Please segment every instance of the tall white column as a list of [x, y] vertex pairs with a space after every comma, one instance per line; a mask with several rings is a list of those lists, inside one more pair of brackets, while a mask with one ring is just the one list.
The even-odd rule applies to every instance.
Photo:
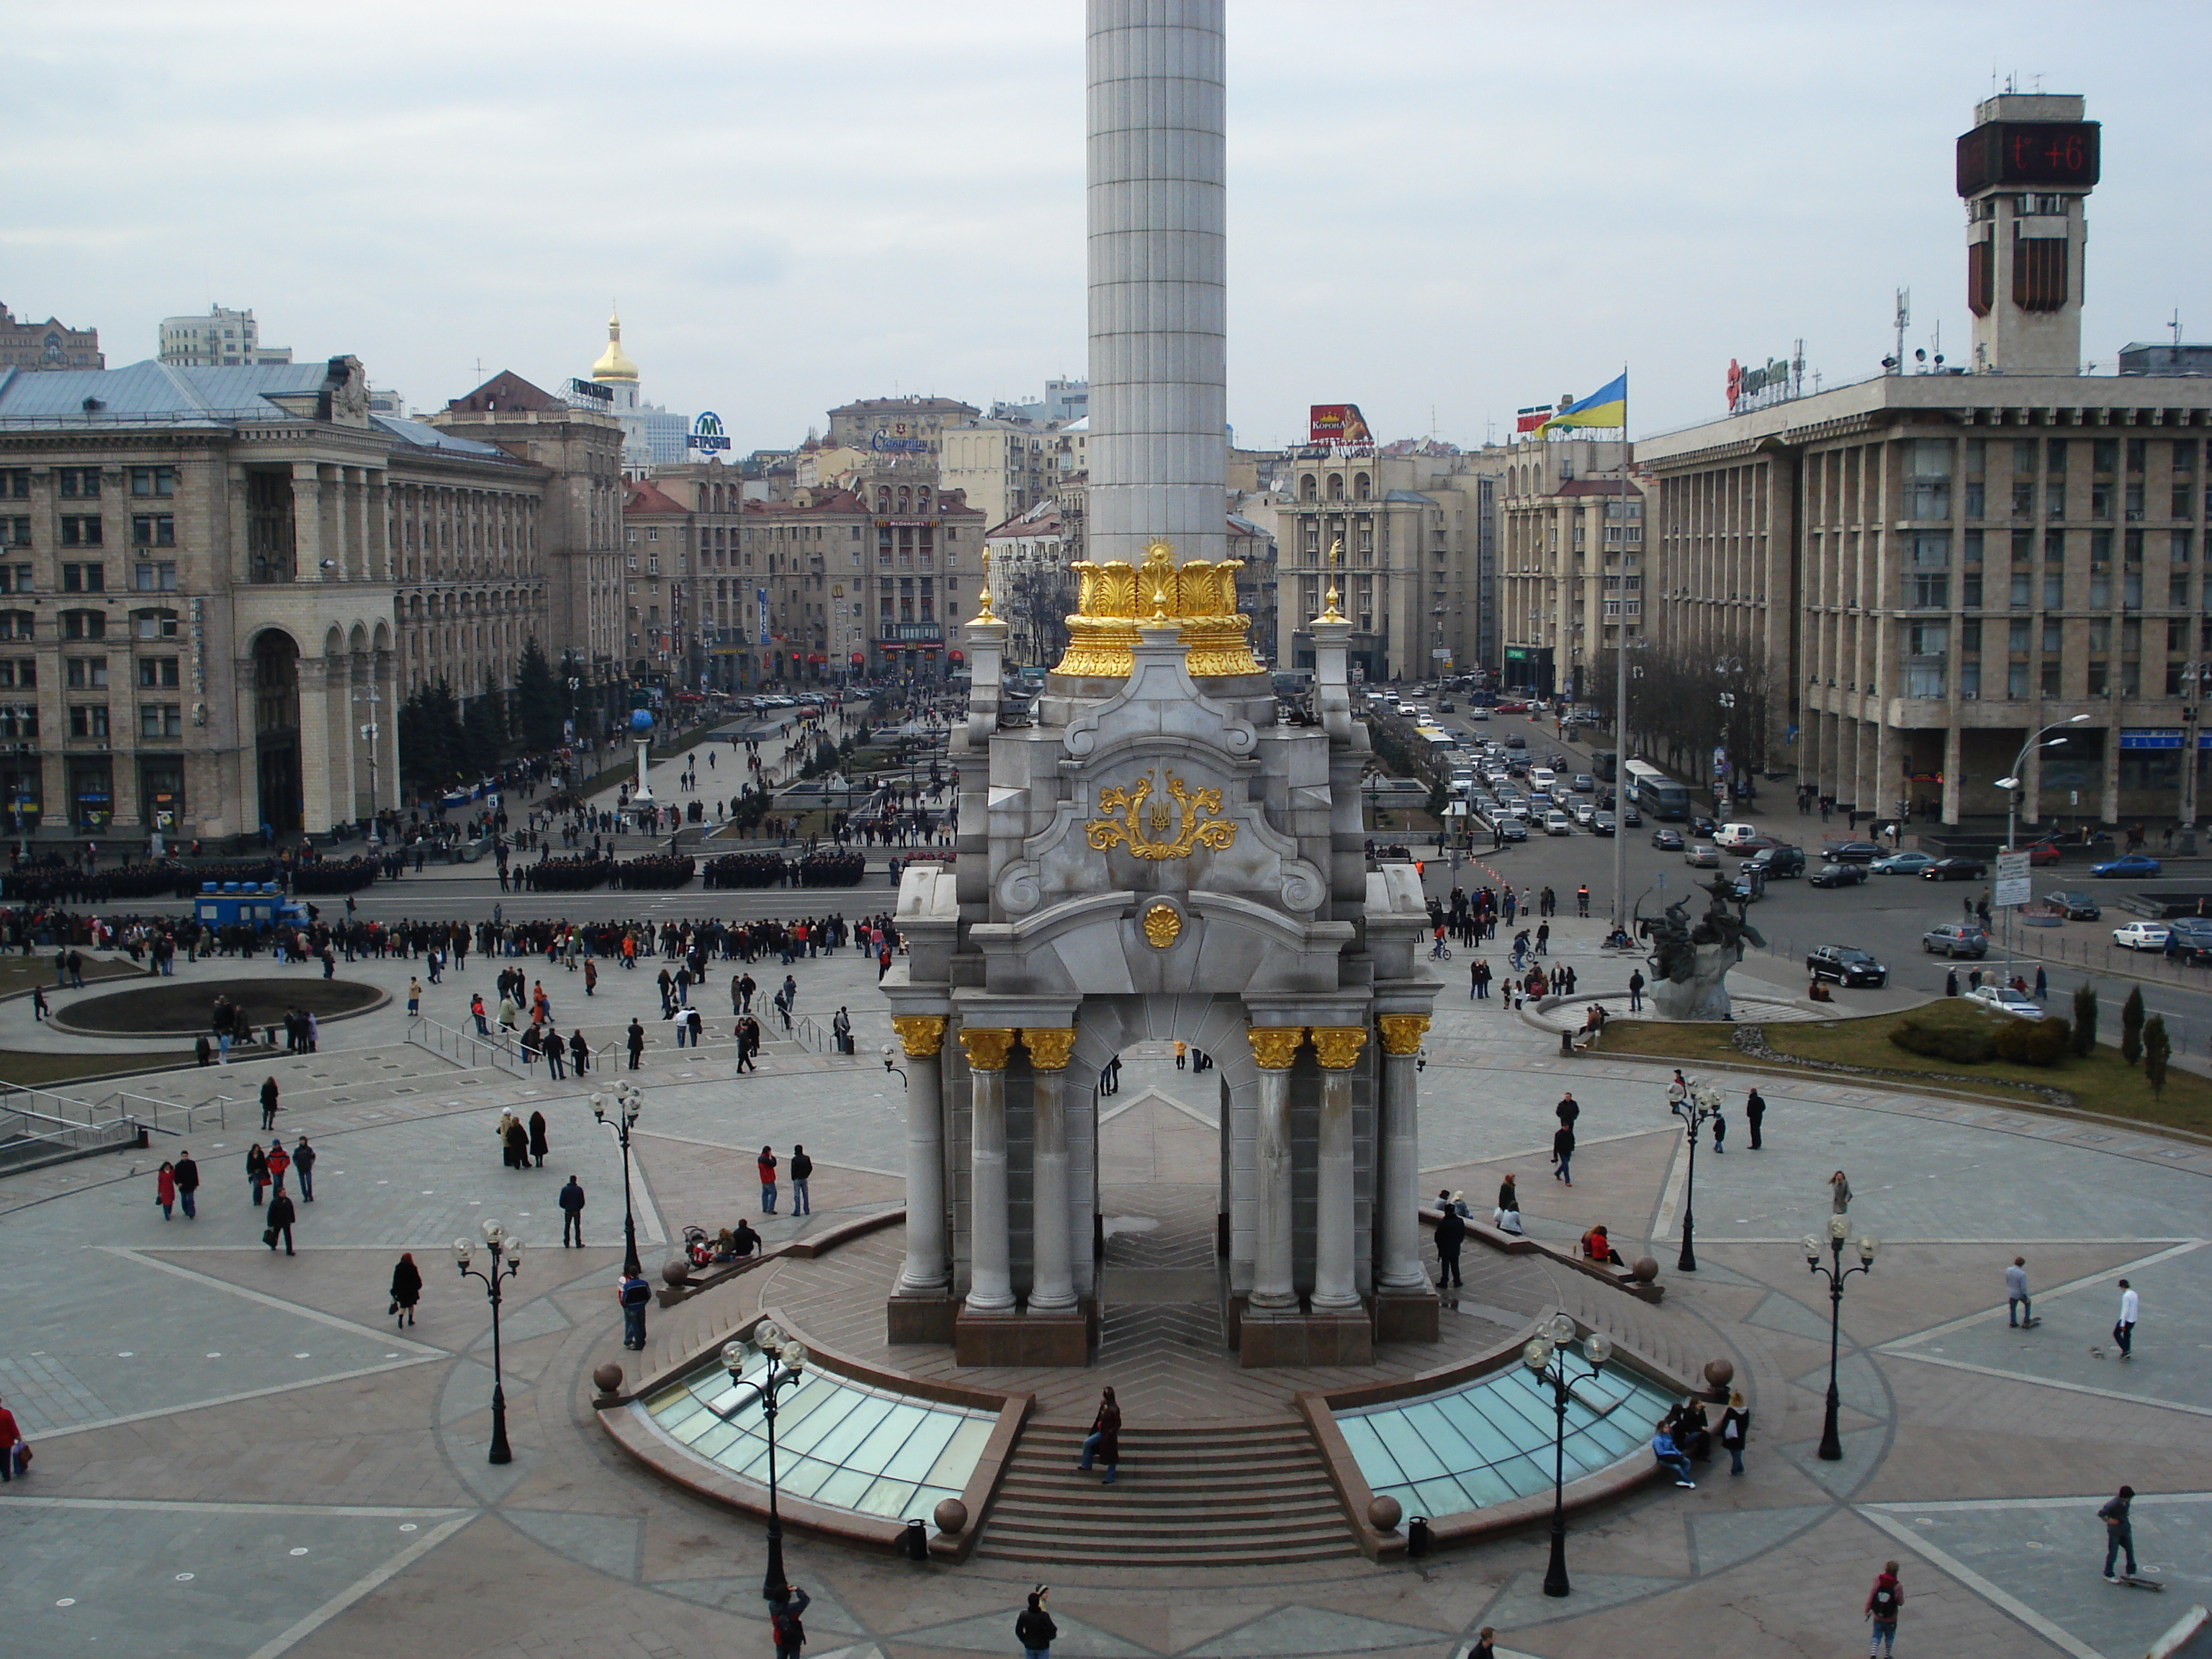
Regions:
[[972, 1239], [970, 1285], [965, 1305], [970, 1313], [1002, 1314], [1014, 1310], [1010, 1254], [1005, 1073], [1007, 1054], [1016, 1034], [1012, 1030], [965, 1028], [959, 1033], [970, 1073], [971, 1159], [970, 1218]]
[[1090, 325], [1089, 557], [1141, 564], [1147, 542], [1164, 537], [1175, 545], [1176, 559], [1225, 559], [1225, 252], [1223, 0], [1089, 0], [1087, 26], [1087, 234]]
[[1253, 1310], [1285, 1310], [1297, 1307], [1294, 1274], [1292, 1159], [1289, 1123], [1290, 1069], [1305, 1034], [1303, 1026], [1247, 1029], [1258, 1068], [1254, 1273], [1249, 1304]]
[[1380, 1214], [1376, 1284], [1378, 1291], [1426, 1291], [1430, 1285], [1419, 1254], [1418, 1055], [1430, 1019], [1426, 1015], [1386, 1014], [1378, 1018], [1383, 1048], [1380, 1115], [1380, 1160], [1376, 1200]]
[[1066, 1069], [1076, 1034], [1073, 1028], [1055, 1030], [1023, 1028], [1022, 1041], [1032, 1060], [1034, 1117], [1032, 1170], [1033, 1279], [1027, 1307], [1031, 1313], [1067, 1312], [1076, 1308], [1070, 1228], [1070, 1172], [1065, 1097]]
[[896, 1015], [892, 1022], [908, 1062], [906, 1174], [907, 1203], [907, 1256], [897, 1285], [900, 1295], [944, 1296], [950, 1290], [950, 1261], [942, 1121], [941, 1054], [947, 1018], [940, 1015]]
[[1364, 1026], [1314, 1028], [1311, 1036], [1323, 1070], [1317, 1165], [1316, 1282], [1311, 1304], [1316, 1311], [1347, 1311], [1363, 1305], [1355, 1278], [1354, 1229], [1355, 1199], [1351, 1071], [1368, 1036]]

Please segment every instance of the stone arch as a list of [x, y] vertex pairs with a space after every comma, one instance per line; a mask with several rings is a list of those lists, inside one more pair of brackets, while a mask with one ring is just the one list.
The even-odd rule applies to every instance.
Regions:
[[258, 630], [247, 642], [257, 779], [257, 823], [278, 835], [292, 833], [302, 827], [304, 801], [302, 790], [301, 683], [303, 653], [298, 641], [288, 629], [273, 626]]

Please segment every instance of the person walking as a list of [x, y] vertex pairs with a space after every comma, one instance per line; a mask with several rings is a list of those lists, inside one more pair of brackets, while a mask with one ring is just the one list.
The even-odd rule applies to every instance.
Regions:
[[1554, 1177], [1571, 1188], [1571, 1163], [1576, 1144], [1575, 1131], [1568, 1125], [1563, 1122], [1554, 1133], [1552, 1158], [1555, 1166]]
[[506, 1159], [508, 1167], [522, 1170], [530, 1169], [528, 1131], [521, 1120], [510, 1117], [505, 1135]]
[[1641, 1012], [1643, 1004], [1643, 994], [1647, 981], [1640, 969], [1632, 971], [1628, 982], [1629, 1001], [1629, 1012]]
[[1893, 1653], [1898, 1619], [1905, 1598], [1899, 1576], [1899, 1562], [1889, 1560], [1876, 1578], [1868, 1597], [1863, 1614], [1870, 1622], [1869, 1659], [1883, 1659]]
[[574, 1076], [580, 1079], [587, 1074], [592, 1051], [580, 1027], [573, 1030], [568, 1044], [572, 1066]]
[[1122, 1419], [1113, 1388], [1103, 1389], [1101, 1401], [1090, 1430], [1082, 1444], [1080, 1460], [1077, 1467], [1079, 1472], [1090, 1472], [1095, 1459], [1104, 1463], [1106, 1471], [1101, 1485], [1115, 1484], [1118, 1470], [1118, 1438]]
[[270, 1182], [275, 1191], [280, 1193], [284, 1190], [285, 1178], [291, 1167], [292, 1160], [279, 1139], [272, 1139], [266, 1156], [266, 1159]]
[[586, 1195], [578, 1178], [572, 1174], [558, 1195], [558, 1206], [563, 1215], [562, 1248], [582, 1248], [581, 1214], [586, 1206]]
[[[533, 1110], [528, 1121], [528, 1148], [535, 1167], [543, 1168], [549, 1149], [546, 1121], [542, 1111]], [[548, 1045], [548, 1054], [557, 1053], [559, 1045], [556, 1038]]]
[[1017, 1617], [1015, 1633], [1025, 1659], [1049, 1659], [1049, 1646], [1057, 1635], [1056, 1626], [1045, 1607], [1049, 1588], [1041, 1583], [1028, 1595], [1026, 1608]]
[[1723, 1113], [1717, 1109], [1713, 1114], [1711, 1124], [1711, 1137], [1713, 1151], [1717, 1156], [1724, 1152], [1724, 1141], [1726, 1134], [1726, 1121]]
[[1755, 1085], [1748, 1092], [1745, 1104], [1745, 1115], [1750, 1136], [1749, 1147], [1753, 1150], [1759, 1150], [1762, 1146], [1762, 1126], [1766, 1103]]
[[2107, 1582], [2118, 1582], [2114, 1571], [2115, 1560], [2124, 1552], [2125, 1577], [2132, 1580], [2139, 1575], [2133, 1547], [2130, 1508], [2135, 1492], [2131, 1486], [2122, 1485], [2116, 1494], [2096, 1511], [2106, 1528], [2106, 1540], [2103, 1574]]
[[0, 1398], [0, 1483], [12, 1482], [15, 1479], [27, 1474], [31, 1454], [14, 1413], [5, 1405], [4, 1398]]
[[276, 1115], [283, 1109], [279, 1103], [280, 1093], [277, 1083], [272, 1075], [266, 1079], [259, 1092], [262, 1116], [261, 1128], [264, 1131], [274, 1130]]
[[390, 1287], [391, 1305], [388, 1310], [400, 1327], [413, 1326], [422, 1286], [422, 1275], [410, 1253], [403, 1253], [393, 1270]]
[[1443, 1206], [1443, 1212], [1435, 1228], [1435, 1242], [1438, 1257], [1438, 1288], [1463, 1286], [1461, 1265], [1461, 1254], [1467, 1231], [1467, 1224], [1455, 1207], [1446, 1200]]
[[196, 1194], [199, 1181], [198, 1166], [187, 1150], [183, 1150], [175, 1162], [173, 1171], [177, 1199], [188, 1221], [196, 1218]]
[[2034, 1322], [2032, 1314], [2031, 1300], [2024, 1256], [2015, 1256], [2005, 1271], [2004, 1277], [2008, 1304], [2008, 1326], [2017, 1328], [2024, 1319], [2031, 1325]]
[[273, 1253], [279, 1234], [283, 1238], [287, 1256], [294, 1255], [292, 1228], [296, 1218], [296, 1211], [289, 1196], [280, 1187], [269, 1199], [264, 1237], [264, 1243]]
[[2132, 1359], [2132, 1336], [2139, 1315], [2139, 1298], [2128, 1279], [2123, 1279], [2117, 1282], [2122, 1293], [2118, 1316], [2112, 1328], [2112, 1335], [2123, 1361]]
[[793, 1207], [791, 1212], [793, 1216], [811, 1214], [808, 1185], [813, 1168], [812, 1160], [805, 1153], [803, 1146], [795, 1143], [790, 1161], [788, 1173], [793, 1190]]
[[1852, 1194], [1845, 1172], [1838, 1169], [1830, 1178], [1832, 1213], [1837, 1215], [1847, 1214]]
[[165, 1222], [171, 1219], [177, 1193], [173, 1164], [165, 1160], [161, 1165], [156, 1175], [156, 1202], [162, 1211]]
[[1561, 1125], [1571, 1129], [1578, 1121], [1582, 1109], [1571, 1092], [1565, 1092], [1555, 1108], [1555, 1117]]
[[269, 1174], [265, 1152], [257, 1141], [250, 1144], [246, 1160], [246, 1173], [252, 1195], [252, 1203], [258, 1207], [264, 1204], [265, 1189], [269, 1183]]
[[1745, 1395], [1740, 1390], [1731, 1391], [1720, 1427], [1720, 1442], [1729, 1452], [1731, 1459], [1730, 1476], [1740, 1476], [1743, 1472], [1743, 1452], [1747, 1443], [1751, 1414], [1747, 1406]]
[[639, 1069], [646, 1040], [644, 1030], [639, 1020], [634, 1018], [628, 1029], [627, 1045], [629, 1058], [629, 1069], [635, 1070]]
[[628, 1349], [641, 1351], [647, 1342], [646, 1310], [652, 1298], [651, 1285], [642, 1276], [624, 1274], [618, 1279], [617, 1295], [623, 1314], [624, 1331], [623, 1346]]
[[762, 1213], [775, 1214], [777, 1200], [776, 1178], [778, 1162], [770, 1146], [763, 1146], [756, 1164], [761, 1187]]

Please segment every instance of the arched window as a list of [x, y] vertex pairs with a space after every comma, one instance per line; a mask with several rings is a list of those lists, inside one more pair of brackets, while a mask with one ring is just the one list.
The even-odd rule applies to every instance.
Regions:
[[1316, 475], [1309, 473], [1301, 476], [1301, 498], [1304, 501], [1311, 502], [1317, 500], [1317, 483]]
[[1342, 501], [1345, 497], [1345, 483], [1343, 475], [1333, 473], [1328, 476], [1328, 499], [1332, 501]]
[[1361, 501], [1370, 500], [1370, 476], [1361, 471], [1354, 476], [1354, 499]]
[[907, 486], [900, 486], [897, 495], [898, 511], [902, 516], [911, 512], [911, 504], [910, 491]]

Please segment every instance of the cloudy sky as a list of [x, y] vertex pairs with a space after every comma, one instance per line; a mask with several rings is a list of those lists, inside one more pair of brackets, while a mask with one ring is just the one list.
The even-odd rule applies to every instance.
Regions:
[[[739, 448], [795, 442], [831, 404], [895, 392], [1034, 398], [1046, 376], [1085, 372], [1079, 0], [939, 0], [936, 3], [360, 1], [76, 0], [11, 9], [0, 133], [0, 303], [99, 329], [111, 364], [153, 356], [159, 319], [218, 303], [255, 308], [264, 339], [307, 357], [350, 352], [417, 406], [446, 400], [504, 367], [552, 386], [598, 356], [611, 297], [654, 401], [721, 413]], [[2105, 125], [2104, 182], [2092, 200], [2084, 355], [2102, 369], [2127, 340], [2160, 337], [2177, 307], [2191, 338], [2212, 337], [2212, 128], [2203, 98], [2212, 9], [2200, 3], [1582, 4], [1230, 0], [1231, 411], [1241, 443], [1295, 439], [1310, 401], [1358, 401], [1378, 433], [1480, 443], [1522, 406], [1588, 392], [1628, 362], [1639, 434], [1719, 414], [1726, 364], [1803, 349], [1829, 383], [1863, 377], [1890, 347], [1894, 289], [1912, 291], [1909, 343], [1966, 355], [1962, 216], [1951, 188], [1952, 143], [1996, 75], [2086, 96]]]

